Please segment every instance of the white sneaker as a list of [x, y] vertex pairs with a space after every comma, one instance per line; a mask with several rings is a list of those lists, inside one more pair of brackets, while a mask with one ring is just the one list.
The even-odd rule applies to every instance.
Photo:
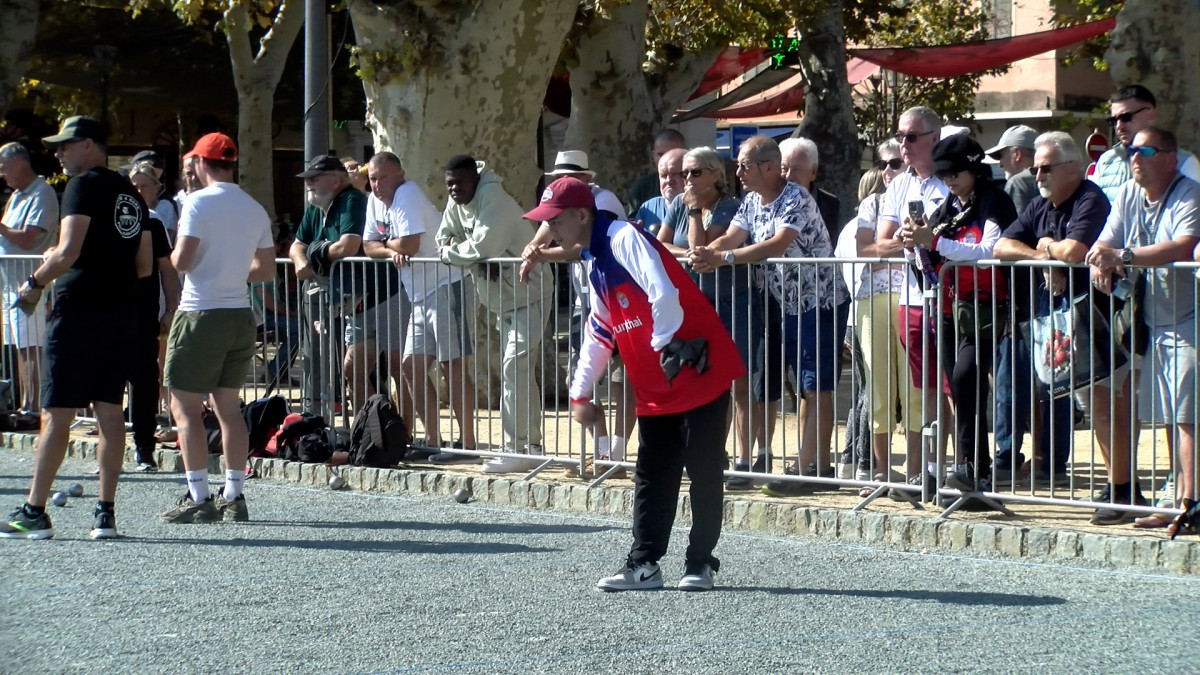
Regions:
[[596, 583], [596, 588], [602, 591], [610, 592], [617, 591], [659, 589], [663, 587], [661, 568], [655, 563], [636, 563], [632, 561], [627, 561], [624, 566], [611, 576], [602, 578]]
[[694, 567], [689, 563], [687, 570], [678, 583], [678, 589], [684, 591], [707, 591], [713, 588], [716, 573], [709, 564], [705, 563]]
[[850, 480], [854, 479], [855, 471], [855, 463], [838, 463], [836, 466], [836, 472], [835, 474], [838, 479], [846, 480]]
[[854, 480], [862, 482], [868, 482], [872, 480], [872, 475], [869, 469], [857, 468], [854, 475]]

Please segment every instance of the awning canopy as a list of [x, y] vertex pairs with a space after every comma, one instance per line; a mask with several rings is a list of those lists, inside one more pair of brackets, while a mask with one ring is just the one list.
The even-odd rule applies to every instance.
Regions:
[[1115, 17], [1084, 24], [1013, 37], [961, 44], [929, 47], [856, 49], [849, 50], [850, 54], [889, 70], [916, 77], [935, 78], [949, 78], [990, 69], [1091, 39], [1109, 31], [1115, 26]]

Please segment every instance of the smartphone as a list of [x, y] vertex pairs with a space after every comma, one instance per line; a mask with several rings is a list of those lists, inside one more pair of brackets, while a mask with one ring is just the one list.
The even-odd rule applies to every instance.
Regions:
[[1133, 283], [1127, 278], [1121, 278], [1113, 284], [1111, 295], [1119, 300], [1126, 301], [1132, 295], [1133, 287]]
[[908, 201], [908, 211], [910, 219], [915, 223], [922, 224], [924, 221], [924, 203], [919, 200]]

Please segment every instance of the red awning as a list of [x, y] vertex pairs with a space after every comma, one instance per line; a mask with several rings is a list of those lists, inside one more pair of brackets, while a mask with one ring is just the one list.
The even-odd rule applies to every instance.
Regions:
[[[804, 98], [801, 75], [797, 75], [768, 90], [734, 105], [730, 105], [702, 116], [718, 119], [750, 119], [766, 117], [788, 112], [795, 113], [802, 107]], [[847, 80], [852, 85], [857, 84], [879, 69], [875, 64], [851, 57], [847, 63]]]
[[730, 47], [723, 50], [706, 72], [697, 89], [688, 99], [691, 100], [704, 95], [720, 87], [729, 81], [745, 73], [766, 59], [766, 50], [761, 48], [747, 49], [736, 47]]
[[938, 78], [949, 78], [993, 68], [1081, 42], [1110, 31], [1115, 25], [1115, 17], [1080, 25], [1006, 38], [954, 45], [911, 48], [885, 48], [848, 50], [852, 55], [890, 70], [915, 77]]

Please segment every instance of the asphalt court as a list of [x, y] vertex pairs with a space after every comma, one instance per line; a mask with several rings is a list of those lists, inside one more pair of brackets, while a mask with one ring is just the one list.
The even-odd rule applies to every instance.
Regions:
[[[83, 672], [545, 673], [670, 672], [1043, 672], [1172, 673], [1200, 671], [1200, 579], [1097, 569], [1081, 561], [1057, 563], [903, 552], [803, 538], [726, 531], [717, 552], [723, 566], [714, 592], [599, 593], [592, 584], [619, 564], [630, 543], [628, 520], [454, 503], [449, 497], [407, 498], [249, 481], [250, 524], [166, 525], [155, 516], [183, 493], [181, 475], [123, 475], [117, 510], [120, 541], [87, 541], [95, 490], [90, 462], [68, 460], [55, 489], [80, 481], [86, 495], [51, 511], [57, 536], [48, 542], [0, 541], [0, 671], [8, 673]], [[0, 506], [6, 513], [22, 501], [33, 455], [25, 452], [0, 453]], [[668, 585], [679, 579], [686, 533], [678, 530], [663, 568]]]

